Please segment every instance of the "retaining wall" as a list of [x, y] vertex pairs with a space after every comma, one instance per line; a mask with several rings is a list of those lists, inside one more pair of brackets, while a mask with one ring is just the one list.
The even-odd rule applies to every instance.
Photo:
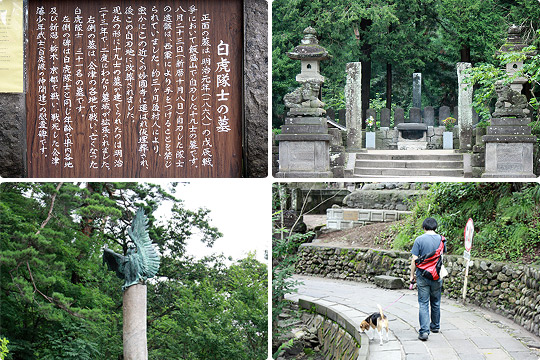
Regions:
[[[534, 334], [540, 336], [540, 266], [533, 266], [517, 265], [482, 259], [474, 259], [469, 269], [467, 301], [500, 314], [504, 315]], [[379, 250], [364, 248], [340, 248], [319, 246], [311, 244], [302, 244], [299, 249], [299, 257], [296, 267], [296, 272], [300, 274], [356, 281], [372, 282], [375, 275], [387, 275], [399, 277], [408, 285], [410, 274], [410, 253], [406, 252]], [[465, 268], [465, 261], [462, 257], [453, 255], [444, 255], [444, 263], [449, 273], [448, 277], [444, 279], [444, 295], [456, 299], [461, 298]]]
[[331, 209], [327, 209], [327, 228], [332, 229], [349, 229], [353, 227], [379, 222], [393, 222], [402, 219], [404, 215], [412, 213], [409, 211], [385, 210], [377, 209], [353, 209], [333, 208]]
[[317, 336], [323, 352], [327, 358], [332, 359], [355, 360], [364, 360], [368, 358], [369, 352], [369, 341], [366, 335], [361, 333], [347, 317], [319, 303], [304, 299], [299, 299], [299, 306], [307, 310], [313, 310], [318, 313], [309, 315], [310, 319], [307, 322], [308, 327], [315, 327], [317, 330]]

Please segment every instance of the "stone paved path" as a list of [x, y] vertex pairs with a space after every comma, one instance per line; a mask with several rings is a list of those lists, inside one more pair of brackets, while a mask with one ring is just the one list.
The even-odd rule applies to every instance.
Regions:
[[381, 305], [389, 319], [390, 334], [388, 343], [380, 347], [377, 333], [374, 340], [370, 342], [370, 359], [379, 360], [408, 359], [406, 360], [421, 359], [449, 360], [454, 359], [474, 360], [479, 359], [499, 359], [536, 360], [540, 359], [540, 351], [526, 345], [540, 346], [540, 340], [514, 323], [498, 315], [476, 308], [465, 306], [453, 300], [443, 298], [441, 306], [441, 332], [437, 334], [431, 333], [428, 341], [422, 342], [417, 339], [418, 313], [417, 294], [416, 290], [389, 290], [376, 287], [370, 284], [295, 275], [295, 279], [302, 281], [298, 293], [287, 296], [288, 299], [295, 300], [303, 298], [322, 303], [345, 315], [357, 325], [370, 313], [377, 311], [377, 303]]

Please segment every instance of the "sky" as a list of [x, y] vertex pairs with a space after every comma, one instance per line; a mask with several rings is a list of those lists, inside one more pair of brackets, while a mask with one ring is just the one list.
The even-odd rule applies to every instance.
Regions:
[[[271, 217], [271, 189], [266, 179], [222, 179], [218, 181], [210, 179], [198, 179], [187, 184], [179, 184], [176, 188], [175, 196], [184, 201], [185, 208], [195, 210], [203, 206], [211, 211], [209, 215], [211, 225], [216, 226], [223, 236], [216, 241], [213, 247], [209, 248], [197, 239], [191, 239], [187, 244], [187, 253], [198, 258], [215, 253], [223, 253], [226, 257], [230, 256], [235, 260], [243, 258], [250, 252], [256, 252], [256, 258], [262, 262], [267, 262], [264, 258], [265, 250], [270, 251]], [[165, 204], [153, 214], [157, 217], [166, 217], [171, 208], [171, 204]], [[152, 183], [157, 183], [168, 189], [170, 185], [167, 181], [148, 181]]]

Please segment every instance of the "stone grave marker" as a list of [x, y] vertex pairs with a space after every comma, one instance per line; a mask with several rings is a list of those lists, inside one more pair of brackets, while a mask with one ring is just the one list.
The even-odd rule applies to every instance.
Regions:
[[428, 126], [434, 126], [435, 122], [434, 108], [430, 106], [426, 106], [424, 109], [424, 123]]
[[438, 116], [439, 122], [439, 126], [442, 126], [443, 122], [442, 121], [447, 118], [450, 117], [450, 108], [447, 106], [441, 106], [439, 109], [439, 118]]
[[413, 107], [420, 108], [422, 107], [421, 102], [421, 92], [422, 78], [422, 74], [420, 73], [413, 73], [413, 91], [412, 95], [413, 99]]
[[422, 123], [421, 112], [420, 108], [414, 107], [410, 109], [409, 116], [409, 123]]
[[384, 127], [390, 127], [390, 122], [391, 110], [387, 108], [383, 108], [381, 109], [380, 118], [380, 124], [381, 128]]
[[404, 109], [400, 107], [396, 107], [394, 111], [394, 126], [395, 128], [398, 124], [403, 123], [405, 122], [404, 117]]

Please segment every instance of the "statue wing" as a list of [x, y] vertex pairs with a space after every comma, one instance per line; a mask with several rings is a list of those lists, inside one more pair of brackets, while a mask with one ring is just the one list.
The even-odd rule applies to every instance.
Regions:
[[126, 278], [125, 277], [124, 270], [124, 262], [125, 256], [117, 253], [105, 247], [103, 255], [103, 263], [106, 263], [109, 270], [115, 271], [117, 276], [122, 279]]
[[148, 233], [147, 226], [148, 220], [142, 208], [139, 208], [133, 221], [131, 228], [128, 229], [128, 233], [131, 239], [135, 244], [137, 248], [137, 256], [139, 261], [141, 274], [146, 278], [154, 277], [158, 271], [160, 263], [160, 256], [153, 246]]

